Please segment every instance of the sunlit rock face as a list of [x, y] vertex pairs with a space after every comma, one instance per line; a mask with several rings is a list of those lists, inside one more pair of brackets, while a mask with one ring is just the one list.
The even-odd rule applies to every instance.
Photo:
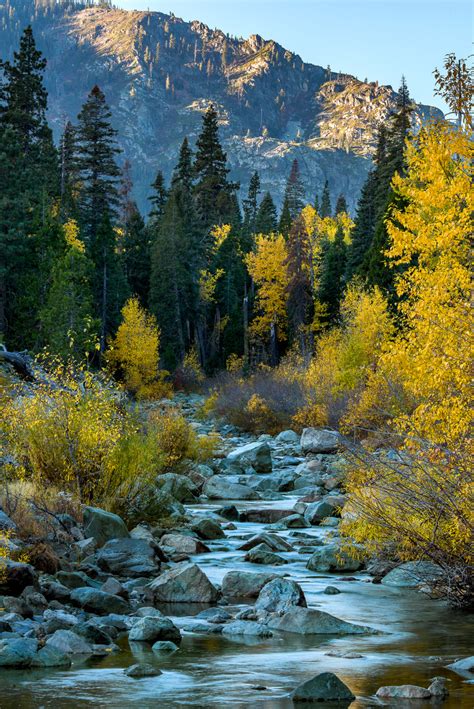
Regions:
[[[97, 83], [107, 95], [124, 154], [132, 163], [136, 197], [142, 210], [147, 211], [148, 188], [159, 168], [170, 177], [182, 139], [187, 135], [193, 143], [199, 131], [202, 115], [211, 101], [219, 111], [221, 133], [235, 180], [240, 181], [245, 192], [252, 171], [259, 170], [263, 190], [270, 190], [276, 202], [281, 205], [285, 184], [293, 159], [298, 158], [308, 201], [312, 201], [327, 179], [334, 197], [343, 192], [352, 211], [368, 170], [375, 145], [377, 126], [392, 111], [397, 96], [390, 86], [381, 86], [308, 63], [272, 40], [253, 35], [246, 39], [232, 37], [196, 21], [186, 22], [172, 15], [94, 7], [94, 3], [69, 0], [7, 0], [0, 4], [0, 56], [11, 57], [23, 28], [31, 22], [40, 48], [48, 58], [47, 85], [50, 95], [49, 117], [57, 137], [67, 117], [74, 120], [91, 87]], [[414, 118], [415, 125], [441, 113], [435, 108], [418, 105]]]

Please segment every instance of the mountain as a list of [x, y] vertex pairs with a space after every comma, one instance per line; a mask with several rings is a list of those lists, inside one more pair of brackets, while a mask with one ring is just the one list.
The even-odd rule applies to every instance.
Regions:
[[[97, 83], [106, 94], [125, 155], [131, 162], [136, 198], [141, 208], [146, 212], [149, 186], [159, 168], [169, 177], [185, 134], [193, 143], [200, 129], [202, 114], [211, 101], [219, 111], [222, 139], [229, 158], [233, 179], [240, 181], [245, 192], [252, 171], [259, 170], [264, 191], [268, 189], [280, 204], [292, 160], [298, 158], [308, 201], [312, 201], [327, 178], [334, 198], [343, 192], [352, 211], [370, 165], [378, 123], [391, 112], [397, 95], [390, 86], [364, 82], [348, 74], [341, 74], [306, 62], [274, 41], [253, 34], [247, 39], [232, 37], [196, 21], [190, 22], [159, 12], [117, 10], [102, 0], [0, 0], [0, 57], [9, 59], [25, 26], [31, 22], [39, 46], [48, 60], [46, 82], [50, 97], [49, 118], [57, 137], [67, 117], [74, 120], [91, 87]], [[417, 124], [442, 113], [433, 107], [418, 105], [414, 119]]]

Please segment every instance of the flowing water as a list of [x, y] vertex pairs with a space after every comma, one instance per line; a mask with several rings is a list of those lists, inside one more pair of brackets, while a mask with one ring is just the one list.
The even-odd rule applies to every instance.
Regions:
[[[450, 697], [440, 705], [445, 709], [474, 709], [474, 685], [443, 667], [449, 663], [473, 653], [474, 617], [448, 609], [443, 603], [427, 599], [421, 593], [372, 584], [363, 572], [349, 575], [316, 573], [305, 569], [309, 553], [290, 552], [281, 554], [290, 563], [277, 569], [244, 562], [245, 552], [236, 550], [242, 540], [264, 530], [266, 525], [253, 523], [234, 523], [236, 528], [225, 532], [227, 538], [208, 543], [212, 552], [193, 557], [213, 582], [220, 583], [228, 570], [270, 571], [288, 575], [302, 586], [309, 604], [345, 620], [373, 627], [381, 634], [362, 636], [304, 636], [288, 633], [264, 639], [185, 633], [180, 650], [172, 655], [154, 655], [146, 644], [121, 641], [123, 652], [87, 661], [74, 661], [71, 669], [40, 671], [3, 671], [0, 675], [0, 709], [39, 709], [43, 707], [129, 707], [172, 709], [179, 707], [220, 707], [270, 709], [289, 709], [293, 704], [287, 694], [300, 683], [323, 671], [335, 672], [357, 696], [350, 709], [385, 705], [373, 696], [381, 685], [414, 684], [428, 686], [432, 677], [442, 675], [449, 678]], [[187, 625], [203, 607], [174, 604], [160, 608], [180, 626]], [[160, 676], [136, 680], [125, 676], [123, 669], [140, 660], [150, 663], [163, 670]], [[292, 508], [297, 498], [289, 492], [281, 501], [233, 503], [239, 508]], [[327, 527], [278, 532], [293, 543], [305, 534], [322, 537], [331, 532]], [[207, 515], [221, 505], [222, 500], [219, 505], [205, 504], [190, 506], [189, 511], [196, 515]], [[431, 702], [404, 702], [397, 700], [390, 707], [434, 706]], [[330, 651], [358, 653], [361, 658], [347, 659], [327, 656]], [[322, 590], [329, 585], [337, 586], [341, 593], [327, 596]]]

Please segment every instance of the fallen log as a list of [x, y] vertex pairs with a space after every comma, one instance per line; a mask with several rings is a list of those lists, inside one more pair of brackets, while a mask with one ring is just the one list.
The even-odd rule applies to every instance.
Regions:
[[30, 358], [27, 352], [10, 352], [5, 349], [4, 346], [0, 346], [0, 361], [5, 361], [11, 365], [19, 376], [28, 381], [35, 381], [35, 376], [31, 364]]

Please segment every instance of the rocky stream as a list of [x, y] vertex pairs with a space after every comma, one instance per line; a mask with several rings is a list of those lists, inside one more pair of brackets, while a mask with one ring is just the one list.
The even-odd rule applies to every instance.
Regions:
[[[76, 540], [55, 574], [40, 573], [28, 564], [9, 561], [1, 582], [0, 615], [0, 709], [27, 709], [75, 707], [151, 708], [214, 707], [286, 709], [312, 700], [329, 707], [402, 707], [437, 706], [449, 709], [473, 709], [474, 699], [473, 617], [450, 609], [441, 601], [429, 599], [420, 589], [435, 571], [427, 565], [406, 564], [394, 569], [362, 564], [338, 549], [339, 510], [344, 506], [342, 457], [337, 434], [309, 429], [301, 437], [290, 430], [275, 437], [247, 435], [222, 422], [201, 421], [195, 417], [199, 396], [178, 398], [186, 415], [200, 432], [219, 431], [222, 451], [210, 466], [199, 465], [187, 475], [168, 474], [163, 485], [189, 521], [175, 528], [159, 529], [141, 524], [129, 531], [120, 518], [95, 508], [85, 508], [83, 525], [71, 530]], [[6, 516], [0, 512], [0, 526], [8, 527]]]

